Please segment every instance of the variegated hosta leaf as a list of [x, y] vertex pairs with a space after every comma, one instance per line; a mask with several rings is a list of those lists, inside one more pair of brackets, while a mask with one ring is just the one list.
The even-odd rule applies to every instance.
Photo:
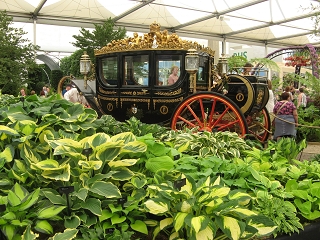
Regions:
[[111, 178], [115, 180], [122, 181], [129, 180], [136, 174], [126, 167], [118, 167], [112, 170], [115, 170], [115, 172], [116, 173], [112, 174]]
[[32, 165], [38, 168], [38, 169], [45, 170], [50, 170], [59, 168], [59, 164], [56, 160], [50, 159], [46, 160], [44, 160], [34, 164]]
[[120, 160], [107, 162], [109, 163], [107, 164], [111, 167], [121, 167], [132, 166], [136, 164], [136, 162], [140, 159], [122, 159]]
[[49, 240], [67, 240], [65, 239], [71, 240], [75, 238], [76, 238], [77, 234], [79, 230], [75, 229], [65, 229], [63, 233], [56, 233], [53, 237], [48, 239]]
[[246, 218], [246, 217], [258, 215], [256, 213], [246, 208], [233, 208], [230, 212], [230, 213], [238, 216], [242, 219]]
[[30, 164], [40, 162], [38, 161], [42, 160], [41, 156], [34, 150], [27, 145], [28, 144], [23, 144], [23, 146], [20, 152], [20, 156], [25, 160], [30, 163]]
[[166, 227], [171, 225], [173, 222], [173, 218], [166, 218], [160, 221], [160, 230], [162, 230]]
[[23, 233], [22, 238], [22, 239], [29, 240], [34, 240], [39, 238], [39, 234], [36, 233], [35, 235], [35, 233], [31, 231], [31, 227], [29, 226], [28, 225]]
[[57, 215], [64, 209], [67, 207], [65, 206], [49, 206], [51, 207], [47, 207], [39, 209], [38, 213], [37, 214], [37, 218], [40, 219], [49, 219], [56, 216]]
[[174, 220], [174, 228], [177, 233], [183, 226], [185, 222], [185, 219], [188, 215], [188, 213], [178, 212], [175, 217]]
[[129, 142], [124, 145], [121, 151], [121, 153], [132, 153], [145, 152], [147, 149], [147, 145], [145, 143], [138, 141], [131, 141], [133, 142]]
[[113, 183], [100, 181], [95, 181], [89, 189], [89, 191], [93, 192], [99, 195], [103, 196], [107, 198], [119, 198], [121, 197], [121, 193], [117, 186], [116, 187]]
[[123, 141], [126, 144], [130, 142], [136, 141], [136, 139], [135, 135], [131, 132], [124, 132], [122, 133], [121, 133], [111, 137], [111, 141], [115, 142], [119, 141]]
[[70, 139], [64, 138], [66, 139], [62, 139], [48, 140], [49, 145], [54, 149], [58, 147], [59, 146], [67, 146], [75, 149], [79, 152], [81, 152], [83, 148], [83, 147], [79, 142], [72, 139]]
[[198, 217], [194, 217], [191, 219], [191, 223], [192, 227], [195, 231], [197, 234], [200, 230], [202, 225], [202, 223], [205, 219], [205, 217], [203, 216], [196, 216]]
[[10, 145], [6, 147], [3, 152], [0, 153], [0, 170], [4, 164], [12, 161], [14, 156], [14, 147], [11, 145]]
[[96, 170], [100, 169], [103, 163], [101, 162], [103, 161], [81, 161], [81, 160], [78, 162], [79, 166], [80, 166], [85, 169], [91, 169]]
[[104, 162], [111, 161], [117, 157], [120, 154], [123, 143], [119, 142], [109, 142], [105, 143], [96, 148], [97, 151], [96, 156], [98, 159]]
[[100, 216], [102, 215], [101, 202], [99, 199], [95, 198], [89, 198], [84, 202], [80, 203], [82, 208], [86, 209], [93, 213], [95, 215]]
[[105, 133], [97, 133], [89, 137], [87, 137], [81, 140], [82, 145], [84, 145], [84, 143], [88, 143], [92, 148], [95, 148], [107, 142], [110, 142], [111, 140], [110, 136]]
[[218, 224], [221, 230], [231, 239], [236, 240], [240, 239], [241, 235], [245, 228], [245, 223], [241, 222], [236, 219], [232, 217], [225, 216], [221, 216], [216, 218]]
[[203, 230], [202, 230], [197, 233], [196, 234], [196, 240], [205, 240], [203, 239], [209, 240], [213, 240], [214, 238], [214, 233], [212, 229], [208, 226]]
[[144, 203], [145, 207], [149, 210], [150, 213], [155, 214], [155, 215], [164, 213], [169, 211], [169, 207], [165, 202], [157, 201], [156, 201], [149, 199]]
[[230, 188], [226, 187], [216, 186], [212, 188], [211, 189], [210, 195], [213, 199], [213, 197], [224, 197], [228, 195], [230, 191]]
[[258, 236], [266, 236], [271, 234], [277, 227], [274, 222], [269, 219], [268, 217], [259, 215], [260, 216], [252, 216], [250, 220], [248, 221], [248, 225], [249, 225], [257, 229], [258, 231]]
[[53, 229], [49, 222], [45, 220], [40, 220], [36, 222], [36, 224], [34, 228], [39, 232], [47, 234], [51, 234], [53, 233]]
[[70, 166], [69, 164], [65, 164], [67, 165], [60, 166], [56, 168], [48, 170], [44, 170], [41, 175], [45, 178], [50, 179], [52, 179], [58, 181], [69, 181], [70, 177]]
[[181, 205], [180, 211], [182, 212], [189, 213], [190, 212], [192, 208], [191, 204], [186, 201], [183, 201]]
[[35, 120], [21, 120], [23, 121], [19, 121], [18, 124], [15, 125], [14, 129], [18, 131], [23, 133], [25, 135], [31, 135], [33, 133], [37, 126], [35, 122], [33, 121]]

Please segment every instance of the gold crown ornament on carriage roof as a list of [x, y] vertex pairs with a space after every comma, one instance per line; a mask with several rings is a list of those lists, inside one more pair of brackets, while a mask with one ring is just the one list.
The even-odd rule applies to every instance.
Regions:
[[208, 54], [213, 57], [215, 53], [211, 48], [201, 45], [196, 42], [186, 40], [182, 40], [176, 33], [169, 34], [168, 30], [160, 31], [161, 25], [155, 22], [150, 25], [150, 33], [144, 33], [143, 36], [139, 36], [138, 33], [134, 33], [132, 37], [122, 39], [118, 40], [113, 40], [105, 46], [100, 49], [95, 50], [95, 55], [101, 55], [109, 53], [118, 52], [130, 51], [137, 50], [184, 50], [194, 49], [198, 51], [204, 52]]

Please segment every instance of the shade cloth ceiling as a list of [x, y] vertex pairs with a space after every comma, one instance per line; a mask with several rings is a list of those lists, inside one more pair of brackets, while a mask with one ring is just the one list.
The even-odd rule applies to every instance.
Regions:
[[102, 23], [105, 19], [112, 18], [117, 26], [126, 27], [127, 31], [148, 32], [150, 24], [155, 21], [161, 25], [161, 30], [167, 29], [171, 32], [175, 32], [181, 36], [246, 43], [262, 45], [266, 44], [273, 47], [282, 47], [302, 45], [310, 43], [316, 46], [320, 46], [320, 39], [313, 36], [314, 22], [311, 18], [319, 13], [320, 8], [310, 9], [311, 6], [320, 7], [319, 1], [310, 0], [191, 0], [67, 0], [0, 0], [0, 10], [6, 10], [8, 15], [13, 17], [14, 21], [65, 26], [88, 27], [93, 27], [93, 23]]

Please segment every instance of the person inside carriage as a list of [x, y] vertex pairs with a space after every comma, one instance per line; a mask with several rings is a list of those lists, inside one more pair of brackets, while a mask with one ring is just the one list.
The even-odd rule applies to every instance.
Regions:
[[247, 62], [243, 67], [243, 70], [242, 75], [251, 75], [251, 73], [253, 66], [251, 63]]
[[179, 67], [177, 66], [172, 66], [171, 70], [171, 74], [168, 79], [167, 82], [168, 80], [168, 85], [172, 85], [173, 84], [177, 81], [179, 77], [178, 75]]

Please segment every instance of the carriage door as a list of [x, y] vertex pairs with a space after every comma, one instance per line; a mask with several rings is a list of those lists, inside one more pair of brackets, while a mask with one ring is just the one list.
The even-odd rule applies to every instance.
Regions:
[[143, 113], [150, 110], [150, 101], [149, 74], [149, 55], [124, 55], [122, 60], [123, 68], [123, 78], [122, 86], [120, 92], [120, 107], [125, 114], [127, 119], [134, 115], [139, 118], [143, 116]]

